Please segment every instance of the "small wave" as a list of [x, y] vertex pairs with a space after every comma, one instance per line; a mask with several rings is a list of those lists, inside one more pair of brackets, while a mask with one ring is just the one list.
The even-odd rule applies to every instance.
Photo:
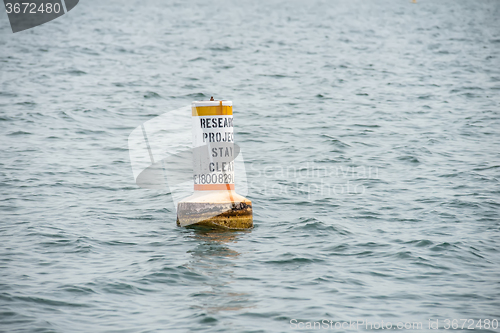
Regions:
[[7, 135], [11, 136], [24, 135], [30, 135], [33, 133], [22, 131], [15, 131], [17, 132], [12, 132]]
[[434, 244], [432, 241], [423, 239], [424, 240], [414, 240], [403, 243], [405, 244], [409, 244], [413, 245], [417, 247], [426, 247], [430, 246]]
[[111, 283], [107, 283], [100, 287], [101, 290], [107, 293], [113, 294], [124, 295], [128, 295], [141, 294], [144, 290], [141, 289], [143, 288], [138, 288], [129, 283], [117, 282], [113, 282]]
[[380, 125], [372, 124], [359, 124], [357, 123], [352, 126], [360, 127], [373, 128], [378, 128], [382, 127]]
[[145, 93], [143, 97], [147, 99], [157, 98], [161, 98], [161, 97], [158, 93], [150, 91], [149, 91]]
[[398, 160], [404, 161], [412, 163], [420, 163], [420, 162], [417, 157], [410, 155], [406, 155], [408, 156], [404, 156], [398, 157]]
[[64, 285], [57, 288], [66, 292], [76, 294], [94, 294], [96, 293], [92, 288], [74, 285]]
[[259, 74], [259, 76], [275, 78], [279, 79], [284, 78], [290, 77], [288, 75], [278, 74]]
[[473, 171], [481, 171], [495, 169], [500, 168], [500, 165], [496, 165], [492, 166], [479, 168], [474, 168]]
[[300, 265], [314, 263], [322, 262], [325, 260], [319, 259], [314, 259], [302, 257], [297, 257], [293, 258], [278, 260], [271, 260], [263, 262], [266, 264], [279, 265], [286, 265], [295, 264]]
[[182, 96], [182, 98], [190, 98], [194, 100], [199, 100], [203, 99], [207, 97], [206, 95], [200, 92], [201, 93], [194, 93]]
[[317, 232], [330, 233], [342, 235], [347, 235], [351, 233], [346, 229], [336, 227], [333, 225], [327, 224], [315, 218], [300, 218], [301, 221], [295, 224], [293, 224], [292, 228], [298, 230], [309, 232]]
[[25, 101], [26, 102], [22, 102], [16, 103], [16, 105], [27, 106], [35, 106], [36, 104], [35, 102]]
[[443, 243], [438, 244], [430, 248], [431, 251], [438, 252], [446, 251], [454, 249], [458, 248], [457, 247], [457, 246], [447, 242], [443, 242]]
[[27, 296], [13, 296], [12, 299], [28, 303], [35, 303], [43, 305], [48, 305], [58, 307], [75, 307], [79, 308], [86, 307], [90, 307], [92, 306], [88, 304], [71, 302], [52, 299], [39, 297]]
[[198, 57], [188, 60], [190, 62], [203, 61], [207, 60], [206, 58], [202, 57]]
[[226, 45], [222, 46], [223, 45], [215, 45], [208, 48], [208, 49], [212, 51], [221, 52], [226, 52], [231, 51], [234, 49]]
[[67, 73], [75, 76], [79, 76], [86, 75], [87, 73], [83, 71], [79, 70], [70, 70], [65, 73]]
[[326, 134], [322, 134], [321, 136], [326, 138], [332, 143], [336, 146], [339, 147], [343, 148], [347, 147], [351, 147], [350, 145], [330, 135]]
[[0, 91], [0, 97], [17, 97], [18, 95], [16, 94], [3, 91]]
[[202, 282], [208, 280], [204, 275], [197, 273], [191, 269], [186, 267], [187, 266], [183, 266], [171, 267], [164, 267], [160, 270], [149, 274], [143, 277], [139, 282], [142, 283], [162, 283], [172, 285], [182, 284], [196, 282]]

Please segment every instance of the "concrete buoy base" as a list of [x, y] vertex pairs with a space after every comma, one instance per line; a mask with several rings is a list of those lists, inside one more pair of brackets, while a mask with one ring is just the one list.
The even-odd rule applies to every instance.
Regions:
[[204, 226], [213, 228], [234, 229], [248, 229], [253, 227], [253, 214], [251, 201], [242, 196], [237, 194], [234, 190], [217, 190], [213, 191], [195, 191], [194, 194], [178, 203], [177, 212], [177, 225], [182, 227], [191, 226]]

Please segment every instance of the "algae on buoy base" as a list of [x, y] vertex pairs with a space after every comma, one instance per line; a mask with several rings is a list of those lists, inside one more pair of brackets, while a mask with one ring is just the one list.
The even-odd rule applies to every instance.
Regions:
[[251, 201], [237, 194], [233, 190], [231, 194], [226, 191], [205, 191], [211, 193], [198, 193], [202, 191], [196, 191], [198, 192], [178, 203], [177, 225], [182, 227], [193, 225], [229, 229], [248, 229], [253, 227], [253, 214]]

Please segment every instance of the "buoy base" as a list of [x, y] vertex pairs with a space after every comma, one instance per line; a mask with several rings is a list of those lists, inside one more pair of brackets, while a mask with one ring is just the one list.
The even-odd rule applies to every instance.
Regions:
[[248, 229], [253, 227], [253, 214], [251, 201], [235, 193], [234, 190], [223, 190], [221, 191], [197, 191], [191, 196], [179, 202], [177, 209], [177, 225], [182, 227], [191, 226], [203, 226], [212, 228], [235, 229]]

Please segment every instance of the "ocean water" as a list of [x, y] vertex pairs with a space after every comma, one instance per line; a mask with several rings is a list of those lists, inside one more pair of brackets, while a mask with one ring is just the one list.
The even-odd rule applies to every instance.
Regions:
[[[59, 19], [20, 33], [12, 34], [5, 12], [0, 11], [0, 332], [281, 332], [299, 331], [310, 322], [326, 320], [341, 324], [350, 321], [423, 323], [421, 331], [429, 331], [429, 319], [445, 330], [447, 319], [471, 319], [476, 331], [499, 331], [476, 323], [500, 319], [500, 24], [499, 1], [310, 1], [87, 1]], [[133, 129], [156, 116], [211, 96], [234, 101], [235, 139], [245, 153], [249, 199], [253, 201], [255, 229], [244, 232], [220, 232], [176, 228], [176, 213], [169, 190], [144, 190], [134, 183], [126, 140]]]

